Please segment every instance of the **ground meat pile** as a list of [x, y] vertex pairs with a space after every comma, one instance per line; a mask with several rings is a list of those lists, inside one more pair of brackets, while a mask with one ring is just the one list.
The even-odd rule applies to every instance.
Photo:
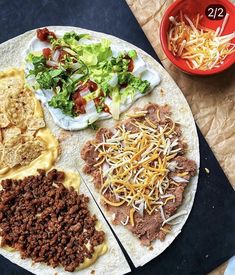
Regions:
[[38, 170], [39, 174], [36, 176], [30, 176], [20, 180], [5, 179], [1, 183], [3, 189], [0, 193], [0, 226], [1, 230], [0, 235], [2, 238], [1, 246], [7, 245], [19, 251], [22, 258], [30, 258], [35, 262], [44, 262], [52, 267], [63, 266], [66, 271], [72, 272], [83, 262], [85, 258], [92, 258], [93, 253], [96, 246], [104, 242], [104, 232], [95, 230], [96, 217], [91, 215], [88, 209], [89, 198], [82, 194], [78, 194], [73, 188], [68, 189], [64, 187], [63, 183], [65, 176], [64, 172], [53, 169], [48, 174], [43, 170]]

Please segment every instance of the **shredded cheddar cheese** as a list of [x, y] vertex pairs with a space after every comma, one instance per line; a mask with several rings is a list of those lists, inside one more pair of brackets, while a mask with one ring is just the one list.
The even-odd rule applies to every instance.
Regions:
[[226, 14], [221, 27], [218, 27], [217, 30], [206, 28], [200, 25], [200, 21], [203, 16], [198, 14], [197, 17], [192, 20], [186, 15], [183, 15], [181, 11], [179, 18], [171, 16], [169, 19], [171, 23], [169, 31], [167, 36], [168, 42], [168, 48], [174, 55], [186, 60], [186, 62], [191, 69], [195, 69], [206, 70], [218, 67], [222, 64], [227, 56], [235, 51], [235, 44], [230, 42], [235, 36], [235, 32], [222, 36], [221, 35], [225, 27], [229, 17], [229, 14]]

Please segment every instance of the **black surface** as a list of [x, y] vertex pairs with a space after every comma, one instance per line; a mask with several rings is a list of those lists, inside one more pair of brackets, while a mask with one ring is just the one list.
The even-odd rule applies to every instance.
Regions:
[[[198, 188], [193, 209], [186, 224], [183, 228], [182, 232], [176, 239], [169, 248], [158, 257], [143, 267], [134, 270], [133, 274], [139, 275], [152, 274], [168, 275], [175, 274], [185, 275], [196, 274], [205, 274], [235, 254], [235, 197], [234, 192], [204, 138], [199, 131], [200, 148], [201, 158], [201, 165]], [[128, 41], [141, 48], [157, 59], [155, 53], [128, 7], [124, 0], [103, 0], [45, 1], [16, 0], [8, 1], [4, 1], [0, 0], [0, 24], [1, 28], [0, 37], [0, 42], [3, 42], [28, 30], [42, 26], [49, 25], [71, 25], [112, 34]], [[0, 275], [26, 275], [30, 273], [12, 264], [0, 256]], [[204, 168], [209, 168], [210, 174], [205, 173]]]

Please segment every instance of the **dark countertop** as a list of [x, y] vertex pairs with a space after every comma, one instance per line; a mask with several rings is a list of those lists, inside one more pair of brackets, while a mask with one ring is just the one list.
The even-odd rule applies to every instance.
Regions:
[[[181, 233], [169, 248], [158, 257], [143, 267], [134, 270], [132, 274], [158, 274], [165, 275], [178, 274], [182, 275], [199, 274], [205, 274], [235, 254], [235, 195], [232, 188], [200, 131], [198, 131], [200, 144], [201, 162], [201, 167], [198, 188], [193, 209], [188, 220]], [[141, 48], [158, 60], [154, 51], [124, 0], [71, 0], [67, 1], [63, 0], [58, 1], [48, 0], [13, 0], [11, 1], [1, 0], [0, 5], [1, 14], [0, 19], [1, 30], [0, 37], [0, 43], [31, 29], [48, 25], [60, 25], [75, 26], [103, 32], [114, 35], [127, 41], [132, 43]], [[1, 256], [0, 259], [0, 275], [31, 274], [12, 264]], [[207, 174], [204, 169], [205, 167], [209, 168], [211, 174]]]

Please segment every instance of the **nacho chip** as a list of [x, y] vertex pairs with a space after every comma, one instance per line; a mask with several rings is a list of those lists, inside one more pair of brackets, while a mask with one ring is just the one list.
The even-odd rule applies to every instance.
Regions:
[[21, 128], [26, 128], [26, 120], [34, 114], [34, 100], [30, 91], [26, 89], [25, 89], [16, 95], [17, 94], [12, 94], [8, 96], [7, 102], [5, 104], [7, 112], [8, 119], [10, 120], [13, 125], [16, 125]]
[[5, 95], [1, 95], [0, 93], [0, 113], [5, 113], [5, 107], [6, 99]]
[[21, 160], [19, 161], [21, 165], [26, 165], [28, 164], [40, 156], [42, 151], [45, 150], [45, 144], [40, 140], [38, 139], [34, 139], [36, 140], [29, 141], [23, 144], [22, 144], [17, 148], [16, 153], [17, 157]]
[[29, 130], [33, 130], [35, 131], [41, 128], [45, 127], [45, 122], [43, 118], [41, 117], [29, 117], [27, 120], [26, 125], [27, 123], [27, 129]]
[[0, 128], [5, 128], [6, 127], [10, 124], [10, 120], [8, 118], [5, 113], [0, 113]]
[[22, 139], [23, 143], [34, 140], [35, 138], [36, 131], [32, 130], [28, 130], [23, 134], [22, 135]]
[[0, 170], [5, 169], [3, 168], [7, 168], [7, 166], [5, 162], [4, 161], [4, 157], [3, 159], [4, 153], [4, 148], [3, 144], [0, 144]]
[[16, 94], [21, 93], [19, 92], [23, 89], [24, 83], [23, 84], [22, 79], [14, 77], [8, 77], [4, 79], [1, 79], [0, 86], [0, 96], [2, 95], [6, 96], [10, 94]]
[[2, 129], [0, 129], [0, 145], [3, 141], [3, 136]]
[[3, 153], [3, 162], [5, 163], [7, 167], [12, 168], [20, 163], [20, 159], [18, 154], [16, 152], [16, 148], [18, 147], [11, 147], [13, 148], [5, 147]]
[[21, 143], [22, 139], [21, 134], [21, 129], [17, 127], [9, 127], [11, 128], [4, 129], [3, 132], [3, 139], [5, 146], [10, 147], [11, 147], [20, 143]]
[[0, 144], [0, 164], [3, 160], [3, 159], [4, 145], [2, 144]]
[[41, 155], [43, 150], [47, 149], [47, 143], [40, 139], [37, 134], [40, 129], [45, 127], [45, 122], [43, 118], [43, 113], [40, 104], [35, 99], [34, 93], [29, 89], [24, 87], [24, 71], [22, 70], [13, 69], [5, 72], [0, 72], [0, 177], [6, 173], [16, 170], [22, 166], [30, 164], [30, 163]]

